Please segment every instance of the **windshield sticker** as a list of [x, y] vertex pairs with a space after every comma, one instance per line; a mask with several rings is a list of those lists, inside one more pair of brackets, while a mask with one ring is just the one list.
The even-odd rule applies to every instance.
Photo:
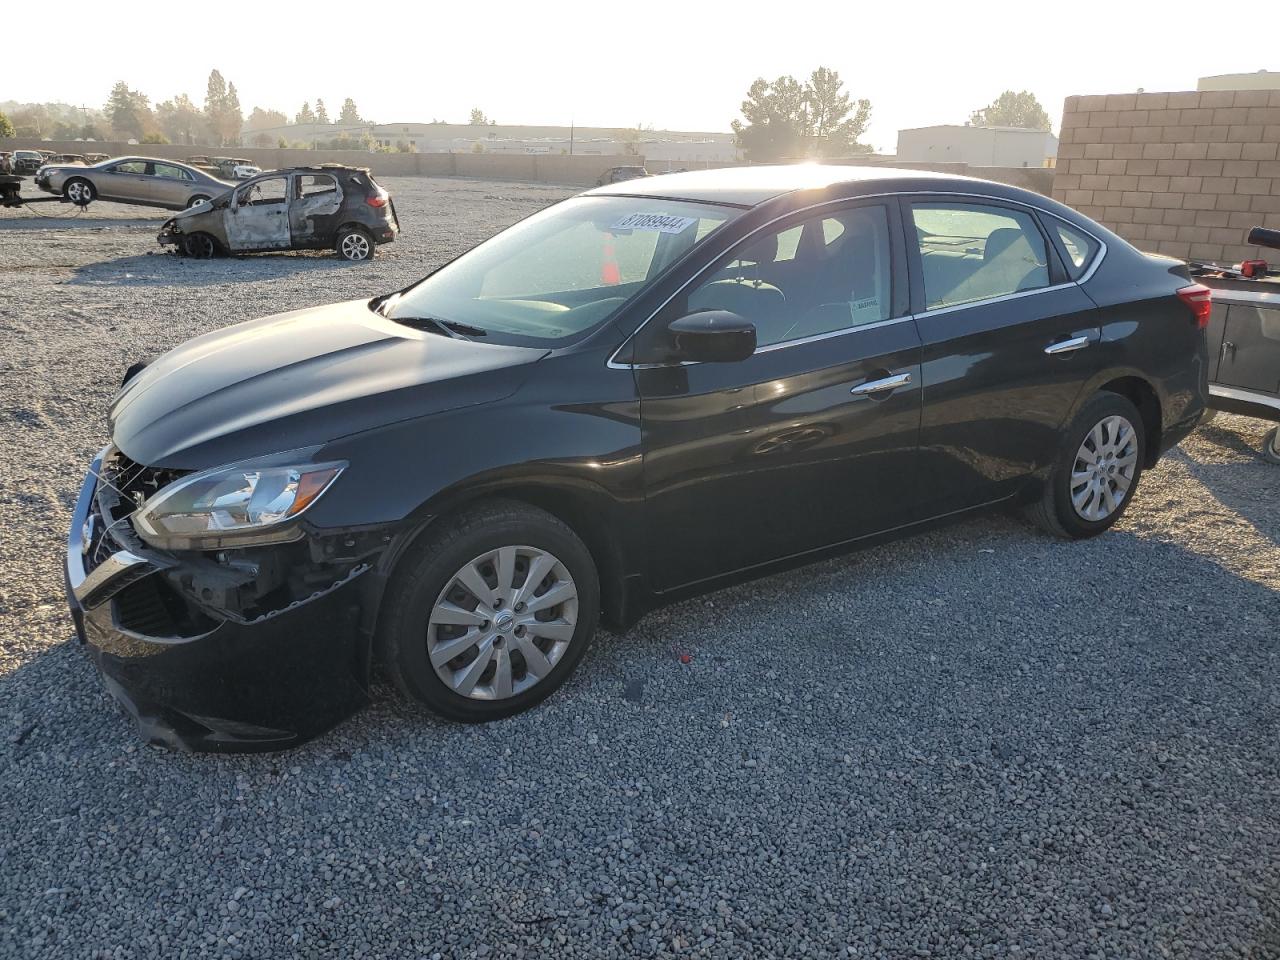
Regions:
[[656, 214], [641, 214], [637, 213], [624, 217], [614, 224], [611, 229], [615, 231], [628, 230], [654, 231], [667, 234], [674, 234], [682, 232], [697, 222], [698, 218]]

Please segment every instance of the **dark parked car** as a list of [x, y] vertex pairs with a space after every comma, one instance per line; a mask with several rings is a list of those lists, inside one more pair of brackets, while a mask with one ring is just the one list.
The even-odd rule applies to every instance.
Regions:
[[606, 185], [650, 176], [648, 172], [643, 166], [635, 165], [631, 166], [619, 166], [611, 168], [601, 175], [596, 182], [597, 186]]
[[400, 228], [391, 196], [374, 181], [368, 169], [327, 164], [261, 174], [211, 202], [185, 211], [165, 223], [157, 240], [163, 245], [173, 245], [184, 254], [202, 259], [216, 255], [276, 250], [333, 248], [340, 257], [353, 261], [370, 260], [377, 246], [395, 240]]
[[493, 720], [532, 706], [559, 687], [585, 653], [599, 620], [622, 630], [650, 606], [997, 505], [1023, 505], [1051, 532], [1076, 539], [1105, 532], [1125, 510], [1143, 472], [1196, 425], [1205, 409], [1207, 296], [1180, 261], [1148, 256], [1060, 203], [1010, 186], [934, 174], [816, 165], [697, 172], [596, 189], [538, 212], [400, 292], [263, 318], [189, 341], [128, 378], [109, 411], [110, 443], [93, 463], [76, 506], [67, 557], [72, 615], [109, 688], [140, 720], [147, 737], [200, 749], [281, 748], [318, 733], [364, 703], [374, 657], [404, 693], [457, 721]]
[[16, 150], [13, 154], [12, 161], [13, 173], [19, 175], [34, 174], [46, 162], [43, 152], [31, 150]]

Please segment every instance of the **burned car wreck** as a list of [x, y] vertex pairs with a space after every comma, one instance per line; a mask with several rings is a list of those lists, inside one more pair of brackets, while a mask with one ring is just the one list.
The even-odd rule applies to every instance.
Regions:
[[158, 237], [160, 244], [175, 246], [180, 254], [198, 258], [254, 252], [332, 248], [341, 258], [358, 262], [370, 259], [378, 245], [394, 241], [400, 228], [391, 196], [375, 182], [367, 169], [331, 164], [261, 174], [214, 199], [196, 205], [165, 222]]

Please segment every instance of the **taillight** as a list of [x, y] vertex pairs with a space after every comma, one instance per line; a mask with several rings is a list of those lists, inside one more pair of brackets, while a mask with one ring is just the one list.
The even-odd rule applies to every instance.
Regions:
[[365, 199], [366, 204], [375, 208], [381, 208], [387, 205], [389, 199], [387, 194], [383, 193], [368, 195]]
[[1196, 283], [1178, 289], [1177, 294], [1182, 301], [1191, 310], [1195, 324], [1200, 329], [1205, 329], [1208, 325], [1212, 308], [1212, 291], [1206, 286]]

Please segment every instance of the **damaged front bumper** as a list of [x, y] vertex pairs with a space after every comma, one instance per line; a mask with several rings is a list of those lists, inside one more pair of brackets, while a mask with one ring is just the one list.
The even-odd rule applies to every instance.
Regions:
[[[254, 610], [219, 610], [197, 597], [218, 597], [216, 573], [198, 569], [219, 562], [203, 555], [187, 557], [153, 551], [135, 537], [127, 520], [115, 516], [108, 500], [115, 495], [103, 473], [107, 449], [94, 461], [78, 498], [68, 540], [66, 563], [67, 596], [76, 629], [113, 697], [134, 717], [145, 739], [177, 749], [212, 751], [276, 750], [294, 746], [328, 729], [366, 704], [369, 642], [362, 628], [362, 614], [369, 604], [363, 588], [372, 565], [368, 561], [340, 562], [322, 570], [333, 582], [291, 592], [281, 585]], [[247, 577], [244, 564], [228, 573]]]

